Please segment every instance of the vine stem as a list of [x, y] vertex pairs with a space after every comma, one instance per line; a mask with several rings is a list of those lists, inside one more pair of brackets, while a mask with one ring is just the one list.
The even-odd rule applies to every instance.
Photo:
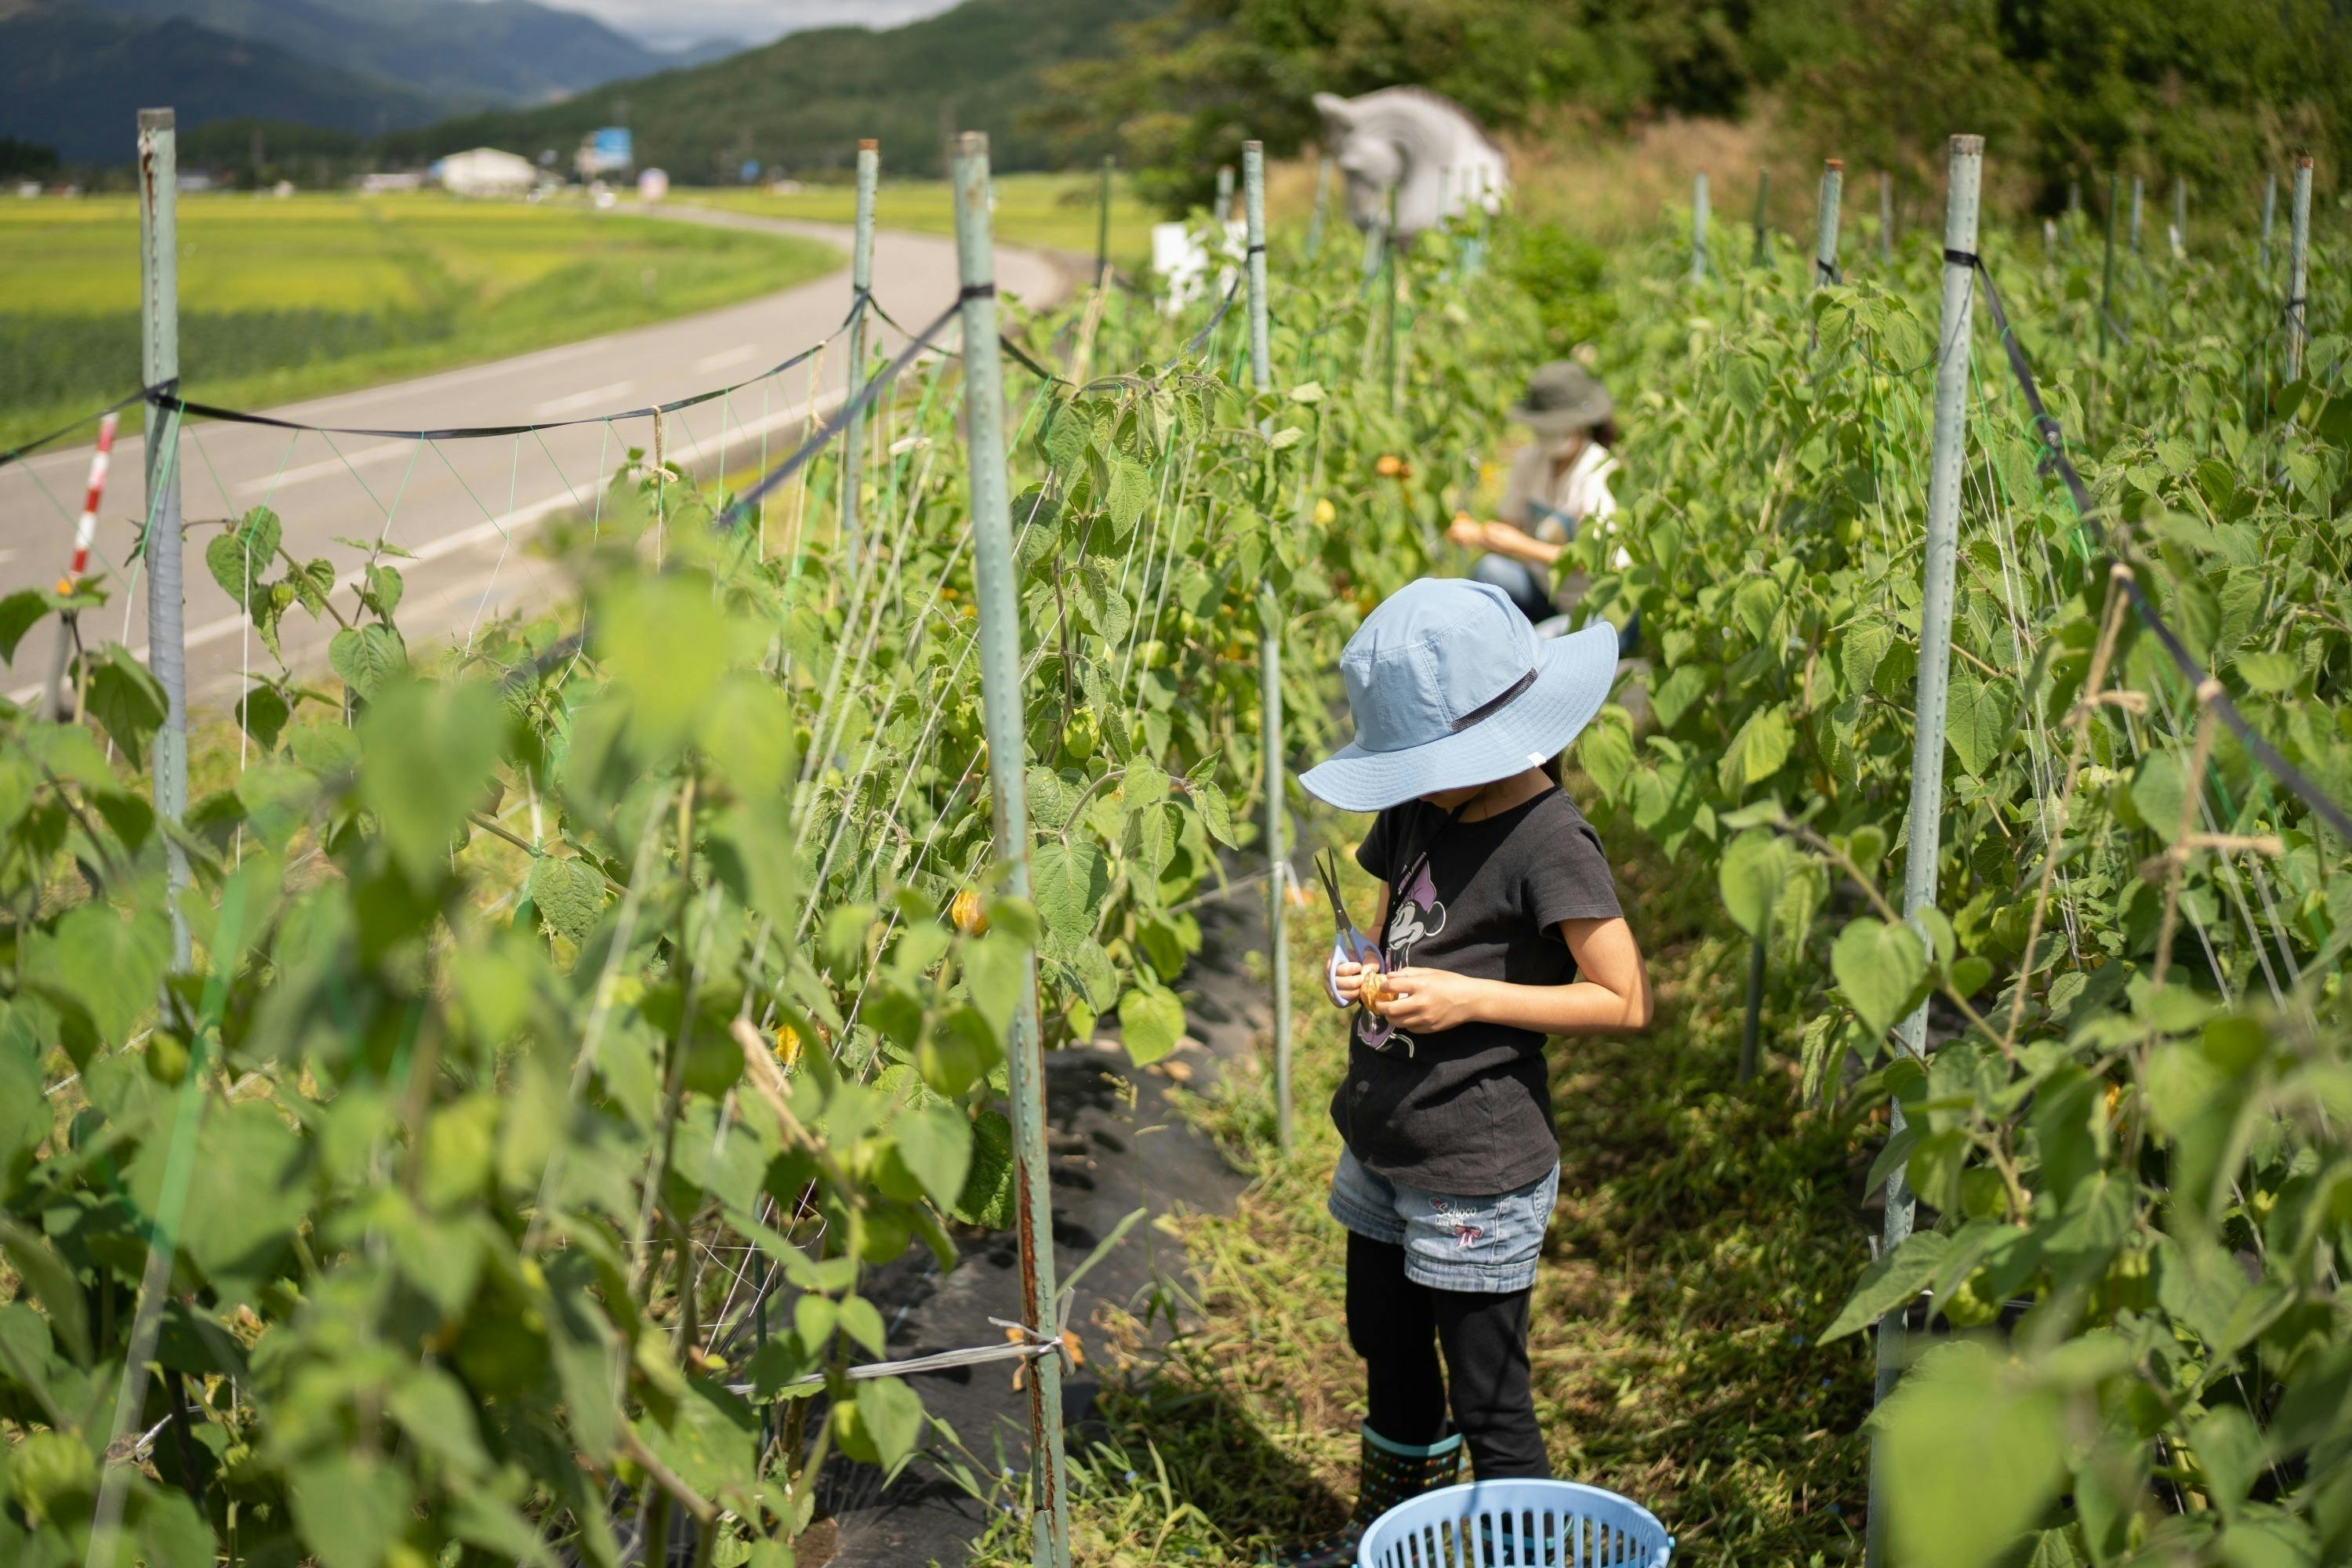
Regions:
[[2168, 864], [2164, 909], [2152, 974], [2152, 989], [2161, 991], [2167, 984], [2172, 946], [2177, 931], [2180, 890], [2189, 859], [2191, 856], [2196, 818], [2211, 750], [2217, 716], [2210, 702], [2223, 690], [2218, 679], [2208, 675], [2196, 692], [2200, 709], [2173, 848], [2165, 858]]
[[[2064, 834], [2070, 806], [2088, 752], [2090, 720], [2101, 700], [2121, 626], [2127, 597], [2119, 590], [2130, 569], [2118, 561], [2110, 567], [2108, 603], [2082, 697], [2078, 700], [2070, 718], [2074, 732], [2066, 773], [2053, 818], [2059, 837]], [[2060, 855], [2057, 842], [2045, 845], [2045, 853], [2030, 920], [2022, 969], [2015, 980], [2007, 1025], [1998, 1038], [2004, 1057], [2012, 1058], [2032, 978], [2038, 967], [2038, 955]]]

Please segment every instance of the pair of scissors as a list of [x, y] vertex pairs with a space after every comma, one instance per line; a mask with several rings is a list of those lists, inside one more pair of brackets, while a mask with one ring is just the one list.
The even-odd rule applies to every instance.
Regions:
[[1341, 897], [1336, 860], [1327, 863], [1326, 852], [1318, 851], [1313, 859], [1334, 913], [1337, 935], [1326, 971], [1327, 994], [1335, 1006], [1348, 1005], [1337, 988], [1338, 966], [1344, 962], [1384, 973], [1385, 967], [1379, 942], [1356, 928]]

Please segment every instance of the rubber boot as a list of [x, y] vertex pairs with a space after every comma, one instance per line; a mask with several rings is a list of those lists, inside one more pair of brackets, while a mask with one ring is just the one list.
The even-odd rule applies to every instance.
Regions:
[[1457, 1433], [1427, 1447], [1396, 1444], [1378, 1435], [1367, 1425], [1362, 1426], [1359, 1498], [1348, 1523], [1336, 1533], [1281, 1553], [1269, 1560], [1279, 1568], [1349, 1568], [1355, 1563], [1360, 1541], [1371, 1523], [1397, 1504], [1449, 1484], [1457, 1479], [1463, 1440]]

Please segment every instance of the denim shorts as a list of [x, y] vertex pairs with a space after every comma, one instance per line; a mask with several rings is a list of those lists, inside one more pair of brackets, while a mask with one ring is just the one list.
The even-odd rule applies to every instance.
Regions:
[[1431, 1289], [1504, 1294], [1529, 1289], [1558, 1188], [1559, 1166], [1527, 1186], [1499, 1195], [1465, 1197], [1436, 1193], [1392, 1182], [1367, 1169], [1344, 1149], [1334, 1174], [1328, 1207], [1332, 1216], [1351, 1233], [1404, 1248], [1406, 1278]]

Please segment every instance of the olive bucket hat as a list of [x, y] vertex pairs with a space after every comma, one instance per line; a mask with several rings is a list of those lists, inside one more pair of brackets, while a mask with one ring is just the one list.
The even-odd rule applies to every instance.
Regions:
[[1614, 406], [1611, 395], [1582, 365], [1569, 360], [1550, 362], [1538, 368], [1531, 375], [1521, 401], [1508, 411], [1510, 417], [1542, 435], [1558, 435], [1599, 425], [1612, 415]]
[[1298, 780], [1307, 792], [1343, 810], [1373, 812], [1434, 792], [1486, 784], [1545, 763], [1564, 750], [1601, 708], [1613, 681], [1619, 659], [1617, 630], [1602, 620], [1564, 637], [1542, 640], [1500, 588], [1464, 579], [1423, 578], [1411, 583], [1376, 608], [1349, 641], [1339, 663], [1357, 733], [1354, 740]]

